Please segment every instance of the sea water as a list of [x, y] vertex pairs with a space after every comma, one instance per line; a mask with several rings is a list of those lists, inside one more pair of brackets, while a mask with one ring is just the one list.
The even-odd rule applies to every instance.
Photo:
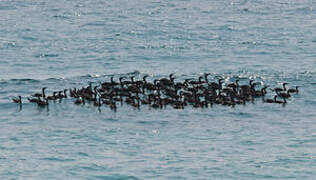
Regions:
[[[38, 1], [0, 0], [0, 179], [253, 179], [270, 178], [315, 179], [316, 175], [316, 23], [316, 4], [309, 0], [296, 1], [266, 0], [231, 0], [227, 1], [209, 0], [194, 1], [190, 0], [159, 1], [147, 0], [130, 1], [126, 0], [72, 0]], [[228, 107], [216, 105], [211, 108], [195, 109], [189, 106], [182, 110], [176, 110], [170, 107], [155, 110], [142, 105], [139, 111], [127, 105], [119, 106], [116, 113], [106, 106], [97, 109], [92, 103], [80, 107], [73, 104], [74, 99], [51, 102], [48, 108], [40, 108], [25, 99], [46, 85], [48, 94], [68, 88], [87, 86], [91, 81], [94, 86], [114, 78], [135, 76], [138, 80], [148, 74], [150, 81], [174, 73], [177, 81], [182, 81], [187, 78], [196, 78], [207, 71], [211, 82], [223, 77], [225, 85], [240, 78], [240, 84], [248, 84], [250, 79], [275, 87], [281, 87], [283, 82], [289, 82], [289, 87], [300, 86], [300, 92], [289, 99], [286, 105], [262, 103], [260, 99], [242, 106]], [[12, 102], [11, 97], [22, 96], [22, 107]], [[269, 91], [267, 98], [273, 97], [273, 92]]]

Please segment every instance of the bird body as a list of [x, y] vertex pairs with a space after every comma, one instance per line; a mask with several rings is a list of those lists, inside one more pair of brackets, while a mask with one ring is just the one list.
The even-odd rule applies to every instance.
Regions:
[[45, 101], [40, 99], [36, 102], [39, 107], [44, 107], [49, 105], [48, 100], [49, 99], [45, 99]]
[[21, 98], [22, 100], [21, 96], [18, 96], [18, 98], [12, 98], [12, 101], [15, 103], [22, 104], [22, 102]]
[[294, 93], [298, 94], [299, 90], [297, 89], [300, 87], [296, 86], [295, 89], [290, 89], [286, 92], [293, 93]]

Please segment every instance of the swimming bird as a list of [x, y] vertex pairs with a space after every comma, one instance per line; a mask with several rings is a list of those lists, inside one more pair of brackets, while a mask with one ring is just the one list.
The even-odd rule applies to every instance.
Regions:
[[40, 99], [40, 97], [36, 98], [28, 98], [29, 102], [33, 103], [37, 103]]
[[265, 99], [263, 95], [262, 98], [263, 102], [268, 103], [275, 103], [277, 96], [276, 94], [274, 97], [274, 99]]
[[84, 98], [80, 98], [82, 97], [78, 98], [75, 102], [74, 100], [74, 104], [78, 105], [83, 104], [85, 104]]
[[42, 93], [36, 93], [31, 96], [35, 97], [41, 97], [45, 98], [45, 89], [47, 89], [47, 87], [43, 87], [42, 89]]
[[282, 84], [283, 88], [277, 87], [278, 88], [274, 88], [274, 90], [275, 92], [286, 91], [286, 85], [289, 83], [284, 83]]
[[64, 89], [63, 93], [64, 91], [64, 93], [62, 97], [63, 98], [67, 98], [67, 93], [65, 93], [69, 90], [68, 89]]
[[166, 86], [170, 86], [174, 84], [174, 79], [176, 79], [172, 76], [175, 74], [171, 73], [169, 76], [169, 79], [165, 78], [163, 78], [159, 79], [159, 82]]
[[208, 79], [208, 75], [212, 74], [210, 73], [204, 73], [204, 78], [206, 83], [208, 84], [209, 83]]
[[18, 98], [12, 98], [13, 102], [15, 103], [22, 104], [21, 96], [18, 96]]
[[146, 89], [150, 91], [158, 90], [157, 89], [157, 82], [160, 80], [155, 79], [153, 83], [152, 83], [145, 81], [145, 83], [143, 85], [143, 94], [145, 92], [145, 88]]
[[101, 83], [101, 86], [106, 89], [107, 88], [109, 88], [120, 84], [114, 81], [114, 77], [113, 76], [110, 78], [110, 82], [105, 82]]
[[121, 87], [123, 88], [124, 85], [128, 85], [132, 84], [133, 78], [134, 78], [132, 75], [131, 80], [132, 81], [125, 80], [124, 82], [123, 79], [127, 77], [120, 77], [119, 80]]
[[48, 106], [49, 102], [48, 104], [48, 99], [45, 99], [45, 101], [43, 101], [40, 99], [36, 102], [39, 107], [43, 107]]
[[290, 93], [294, 93], [298, 94], [299, 90], [298, 91], [299, 86], [296, 86], [295, 89], [289, 89], [288, 92]]
[[273, 102], [279, 104], [283, 104], [287, 103], [286, 98], [283, 98], [283, 101], [280, 101], [275, 98], [275, 102]]
[[205, 83], [206, 82], [202, 80], [203, 78], [203, 76], [199, 76], [198, 81], [192, 80], [188, 82], [189, 84], [193, 85], [197, 85]]
[[58, 92], [53, 92], [53, 95], [52, 96], [48, 96], [47, 99], [50, 100], [56, 100], [57, 99], [56, 94]]
[[290, 98], [291, 96], [289, 91], [285, 92], [287, 93], [279, 92], [278, 91], [276, 92], [279, 97], [284, 98]]
[[239, 86], [239, 80], [237, 80], [239, 79], [235, 80], [235, 82], [227, 85], [227, 87], [228, 87], [235, 89], [233, 88], [237, 89]]
[[75, 87], [73, 91], [71, 87], [69, 90], [69, 96], [72, 97], [76, 97], [76, 89]]
[[55, 96], [57, 100], [58, 99], [62, 99], [63, 97], [62, 92], [64, 91], [58, 91], [58, 95]]
[[222, 90], [222, 86], [224, 79], [220, 78], [219, 80], [218, 78], [218, 83], [214, 82], [212, 82], [209, 84], [209, 88], [213, 89], [217, 90], [215, 89]]
[[266, 88], [268, 88], [268, 86], [264, 86], [260, 91], [258, 90], [254, 92], [254, 96], [256, 97], [265, 96], [265, 94], [267, 94]]

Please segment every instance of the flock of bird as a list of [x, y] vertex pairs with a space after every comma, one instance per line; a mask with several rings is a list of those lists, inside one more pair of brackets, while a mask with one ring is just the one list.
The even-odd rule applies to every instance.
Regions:
[[[208, 77], [210, 73], [206, 73], [195, 79], [186, 79], [182, 82], [176, 82], [173, 74], [169, 74], [169, 78], [156, 79], [152, 82], [147, 81], [148, 75], [143, 76], [142, 80], [135, 80], [135, 76], [127, 77], [120, 77], [118, 83], [112, 76], [110, 81], [100, 83], [99, 85], [93, 86], [91, 82], [87, 87], [65, 89], [60, 91], [55, 91], [51, 96], [47, 96], [45, 91], [48, 87], [43, 87], [41, 93], [36, 93], [27, 98], [29, 102], [37, 104], [40, 107], [47, 107], [51, 101], [61, 100], [67, 98], [73, 98], [76, 105], [83, 105], [88, 102], [92, 103], [96, 107], [106, 106], [115, 111], [117, 110], [117, 105], [125, 103], [139, 109], [141, 105], [146, 105], [152, 108], [163, 108], [169, 105], [176, 109], [183, 109], [187, 106], [191, 106], [195, 108], [207, 108], [215, 104], [227, 106], [234, 106], [240, 104], [245, 104], [248, 102], [253, 102], [257, 99], [261, 98], [264, 103], [270, 103], [285, 104], [292, 95], [299, 93], [298, 87], [287, 89], [288, 83], [283, 83], [282, 87], [271, 88], [266, 85], [262, 86], [261, 83], [250, 80], [248, 84], [240, 85], [238, 79], [234, 82], [224, 84], [224, 79], [220, 79], [216, 82], [209, 82]], [[268, 89], [276, 94], [270, 99], [265, 99]], [[22, 105], [22, 96], [16, 98], [12, 98], [13, 102]]]

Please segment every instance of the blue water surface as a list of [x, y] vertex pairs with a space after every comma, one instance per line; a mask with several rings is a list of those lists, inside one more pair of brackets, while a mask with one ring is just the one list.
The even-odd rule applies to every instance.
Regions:
[[[227, 1], [211, 0], [176, 0], [172, 1], [158, 0], [139, 0], [135, 1], [123, 0], [58, 0], [52, 1], [36, 0], [0, 0], [0, 179], [192, 179], [316, 179], [316, 173], [316, 20], [316, 4], [309, 0], [291, 0], [287, 1], [275, 0], [231, 0]], [[210, 80], [215, 81], [221, 77], [228, 83], [240, 78], [242, 84], [247, 84], [250, 79], [276, 87], [285, 82], [289, 82], [289, 87], [300, 86], [300, 93], [291, 98], [286, 106], [263, 103], [259, 100], [244, 106], [228, 107], [220, 106], [204, 109], [195, 109], [189, 106], [182, 110], [176, 110], [170, 107], [156, 110], [143, 105], [139, 111], [127, 105], [120, 106], [115, 113], [105, 106], [98, 109], [92, 105], [76, 106], [71, 99], [50, 103], [49, 108], [39, 108], [35, 105], [27, 102], [26, 97], [41, 90], [46, 85], [48, 93], [66, 88], [87, 86], [90, 81], [95, 85], [112, 77], [117, 81], [120, 76], [135, 76], [139, 80], [145, 75], [150, 75], [149, 80], [164, 77], [173, 72], [178, 81], [201, 75], [206, 72], [211, 72]], [[11, 102], [11, 98], [21, 94], [23, 102], [22, 108]]]

